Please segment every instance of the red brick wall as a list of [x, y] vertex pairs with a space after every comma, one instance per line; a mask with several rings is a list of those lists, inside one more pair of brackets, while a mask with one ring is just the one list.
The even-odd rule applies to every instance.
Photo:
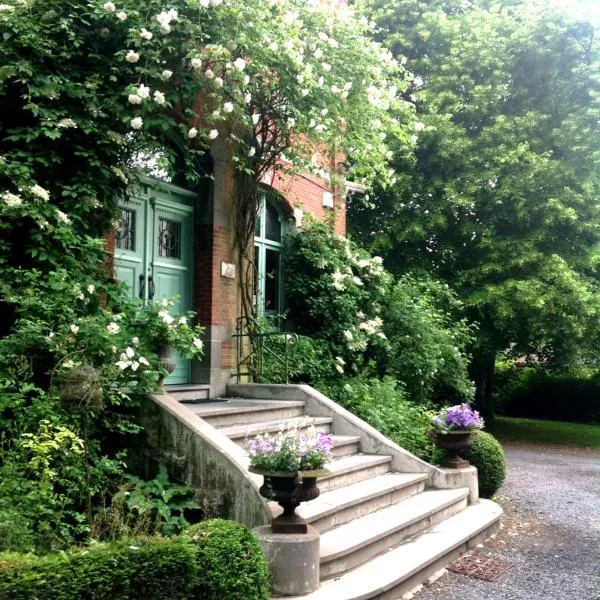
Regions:
[[[263, 181], [278, 191], [285, 199], [291, 209], [298, 207], [322, 221], [328, 221], [333, 220], [335, 232], [342, 236], [346, 234], [346, 219], [344, 198], [332, 187], [330, 183], [314, 175], [304, 174], [292, 176], [282, 172], [272, 173]], [[332, 209], [323, 206], [323, 192], [332, 192], [334, 196]]]

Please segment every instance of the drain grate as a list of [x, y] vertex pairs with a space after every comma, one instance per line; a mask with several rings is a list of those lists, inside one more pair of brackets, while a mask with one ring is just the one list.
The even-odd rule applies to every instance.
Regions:
[[494, 581], [514, 565], [513, 564], [503, 560], [495, 558], [483, 556], [475, 553], [461, 558], [454, 563], [447, 567], [449, 571], [489, 581]]

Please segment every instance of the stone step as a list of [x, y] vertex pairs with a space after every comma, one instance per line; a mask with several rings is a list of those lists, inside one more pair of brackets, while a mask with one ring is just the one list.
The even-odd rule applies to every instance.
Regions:
[[210, 385], [194, 384], [185, 384], [183, 385], [169, 385], [165, 386], [165, 390], [171, 397], [180, 402], [185, 403], [199, 403], [208, 401], [212, 402], [214, 401], [209, 400], [210, 390]]
[[402, 541], [467, 508], [468, 488], [425, 491], [384, 509], [376, 511], [349, 522], [323, 534], [321, 538], [321, 579], [328, 579], [339, 575], [368, 561], [402, 542]]
[[318, 487], [322, 493], [335, 489], [379, 476], [389, 472], [392, 456], [378, 455], [357, 454], [336, 459], [330, 462], [326, 467], [330, 472], [330, 474], [318, 480]]
[[199, 404], [189, 405], [190, 410], [214, 427], [220, 428], [238, 425], [261, 423], [267, 421], [285, 422], [296, 417], [303, 416], [305, 411], [305, 402], [260, 400], [228, 399], [224, 401], [219, 401]]
[[327, 433], [331, 432], [331, 425], [334, 420], [330, 417], [310, 417], [304, 416], [286, 420], [284, 424], [278, 420], [245, 425], [237, 425], [221, 428], [220, 431], [242, 447], [246, 447], [246, 439], [260, 434], [271, 433], [277, 433], [281, 429], [283, 424], [285, 429], [294, 427], [300, 430], [313, 426], [319, 431], [323, 431]]
[[[423, 491], [428, 478], [427, 474], [387, 473], [387, 474], [372, 478], [321, 494], [317, 499], [300, 505], [296, 512], [303, 517], [322, 534], [338, 526], [363, 516], [372, 512], [389, 506]], [[269, 503], [274, 517], [279, 515], [283, 511], [276, 503]]]
[[438, 571], [452, 562], [470, 547], [475, 546], [497, 531], [502, 509], [492, 501], [482, 500], [478, 504], [472, 505], [461, 512], [439, 523], [429, 530], [404, 542], [388, 552], [382, 554], [337, 578], [323, 581], [319, 589], [309, 594], [300, 596], [290, 596], [285, 600], [397, 600]]
[[360, 449], [360, 443], [361, 439], [360, 436], [338, 435], [332, 435], [333, 446], [332, 453], [334, 457], [339, 458], [339, 457], [351, 455], [359, 453]]

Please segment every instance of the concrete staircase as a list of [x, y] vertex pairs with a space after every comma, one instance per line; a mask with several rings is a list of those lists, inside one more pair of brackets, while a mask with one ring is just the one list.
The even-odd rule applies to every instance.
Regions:
[[[484, 500], [469, 505], [470, 488], [438, 489], [432, 487], [432, 475], [427, 472], [399, 472], [394, 467], [392, 454], [363, 452], [365, 440], [363, 435], [336, 431], [336, 416], [310, 415], [305, 401], [291, 400], [230, 398], [201, 402], [192, 390], [182, 390], [176, 395], [186, 408], [240, 447], [245, 447], [248, 438], [257, 434], [278, 431], [282, 424], [302, 428], [311, 426], [334, 435], [334, 458], [328, 467], [332, 474], [319, 480], [320, 497], [299, 507], [298, 512], [321, 533], [320, 562], [321, 586], [317, 591], [301, 597], [307, 600], [329, 600], [398, 599], [452, 561], [469, 547], [489, 537], [498, 528], [501, 510], [495, 503]], [[281, 510], [275, 503], [268, 503], [273, 516]], [[258, 485], [263, 482], [261, 477], [252, 475]]]

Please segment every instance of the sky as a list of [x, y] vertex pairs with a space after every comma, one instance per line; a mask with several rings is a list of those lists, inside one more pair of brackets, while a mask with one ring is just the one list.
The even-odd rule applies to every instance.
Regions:
[[596, 25], [600, 25], [600, 0], [553, 0], [557, 5], [567, 10], [574, 15], [583, 19], [593, 21]]

